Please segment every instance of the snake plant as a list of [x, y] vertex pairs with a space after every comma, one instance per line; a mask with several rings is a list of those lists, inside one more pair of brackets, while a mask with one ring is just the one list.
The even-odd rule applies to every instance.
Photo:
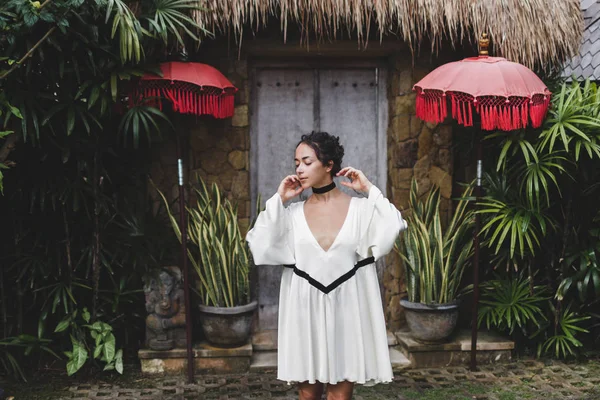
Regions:
[[473, 212], [467, 209], [468, 199], [471, 194], [472, 188], [467, 188], [457, 206], [453, 216], [447, 228], [443, 232], [440, 214], [440, 190], [436, 187], [430, 191], [424, 202], [418, 198], [418, 183], [413, 178], [409, 201], [410, 211], [407, 216], [408, 229], [401, 236], [396, 243], [396, 249], [404, 262], [406, 268], [408, 300], [412, 302], [418, 302], [426, 304], [442, 304], [454, 301], [458, 296], [459, 287], [464, 270], [470, 263], [470, 258], [473, 251], [471, 231], [473, 224]]
[[[188, 257], [198, 276], [198, 290], [203, 304], [218, 307], [232, 307], [249, 303], [249, 267], [248, 248], [239, 228], [237, 209], [223, 194], [215, 182], [209, 190], [203, 180], [198, 176], [196, 187], [192, 188], [196, 199], [195, 205], [187, 207]], [[174, 232], [181, 243], [181, 233], [179, 223], [171, 211], [167, 200], [163, 193], [157, 189], [167, 209]]]

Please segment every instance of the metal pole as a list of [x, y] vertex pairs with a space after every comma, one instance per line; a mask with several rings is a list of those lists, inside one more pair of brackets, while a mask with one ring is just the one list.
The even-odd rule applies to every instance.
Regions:
[[[479, 256], [480, 244], [479, 240], [480, 226], [480, 216], [477, 212], [475, 215], [475, 223], [473, 241], [474, 245], [473, 268], [473, 291], [472, 314], [471, 356], [470, 363], [470, 369], [475, 372], [477, 363], [476, 359], [477, 337], [477, 320], [479, 296]], [[477, 178], [475, 190], [475, 208], [477, 204], [481, 195], [482, 167], [482, 139], [480, 138], [477, 145]]]
[[185, 315], [186, 325], [187, 362], [187, 371], [188, 383], [194, 383], [194, 359], [192, 347], [192, 325], [190, 300], [189, 277], [187, 261], [187, 222], [185, 204], [185, 192], [183, 170], [183, 161], [180, 136], [176, 131], [177, 143], [178, 173], [179, 195], [180, 220], [181, 242], [181, 258], [184, 280]]

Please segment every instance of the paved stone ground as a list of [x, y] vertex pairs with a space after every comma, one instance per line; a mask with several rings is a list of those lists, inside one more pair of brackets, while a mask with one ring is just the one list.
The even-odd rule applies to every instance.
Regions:
[[[554, 361], [545, 363], [537, 360], [525, 360], [502, 365], [482, 366], [476, 373], [462, 367], [396, 371], [393, 383], [369, 388], [357, 387], [354, 399], [359, 400], [384, 399], [441, 399], [445, 400], [464, 399], [492, 400], [543, 399], [575, 399], [600, 400], [600, 363], [566, 364]], [[101, 384], [81, 384], [68, 388], [60, 398], [74, 400], [92, 399], [147, 400], [167, 399], [172, 400], [197, 399], [212, 400], [249, 399], [273, 399], [286, 400], [297, 399], [296, 388], [275, 379], [273, 371], [260, 373], [211, 376], [198, 376], [195, 384], [187, 384], [183, 378], [142, 379], [127, 385]], [[25, 397], [15, 396], [15, 400]]]

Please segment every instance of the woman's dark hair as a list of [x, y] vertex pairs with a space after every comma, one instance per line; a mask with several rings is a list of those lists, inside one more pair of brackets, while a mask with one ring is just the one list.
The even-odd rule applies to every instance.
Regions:
[[305, 144], [311, 147], [315, 152], [318, 159], [324, 166], [328, 166], [331, 160], [333, 163], [333, 167], [330, 173], [333, 178], [341, 169], [341, 165], [344, 154], [344, 147], [339, 142], [339, 137], [331, 135], [326, 132], [316, 132], [314, 131], [309, 134], [302, 135], [301, 139], [296, 148], [301, 144]]

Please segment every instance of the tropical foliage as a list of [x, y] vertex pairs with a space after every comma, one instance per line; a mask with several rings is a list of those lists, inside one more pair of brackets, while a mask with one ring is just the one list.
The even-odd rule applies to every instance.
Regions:
[[547, 299], [544, 295], [545, 287], [538, 286], [531, 289], [529, 279], [521, 274], [513, 279], [502, 277], [484, 282], [481, 286], [482, 296], [480, 302], [482, 306], [479, 311], [478, 320], [479, 324], [485, 323], [488, 329], [494, 327], [503, 330], [507, 330], [511, 335], [517, 327], [525, 334], [533, 327], [540, 327], [541, 322], [545, 320], [545, 316], [542, 310], [543, 304]]
[[[481, 310], [480, 321], [510, 330], [516, 325], [523, 329], [528, 323], [541, 326], [537, 331], [527, 330], [528, 336], [538, 342], [540, 351], [562, 357], [575, 354], [575, 349], [583, 343], [576, 337], [592, 339], [598, 335], [586, 336], [588, 330], [598, 326], [597, 314], [591, 313], [600, 293], [600, 272], [598, 263], [600, 224], [600, 208], [597, 201], [600, 190], [600, 95], [595, 83], [587, 82], [560, 83], [553, 91], [552, 105], [542, 129], [492, 134], [488, 136], [488, 151], [496, 153], [495, 169], [486, 171], [484, 182], [486, 196], [477, 209], [483, 219], [484, 248], [488, 249], [494, 272], [503, 276], [492, 278], [495, 290], [487, 292], [489, 303]], [[536, 309], [519, 309], [533, 299], [543, 314], [543, 319]], [[541, 302], [537, 290], [542, 286], [546, 288], [550, 300]], [[521, 322], [508, 323], [509, 314], [503, 310], [510, 301], [511, 318], [521, 317]]]
[[423, 203], [418, 197], [418, 186], [416, 179], [412, 179], [409, 203], [411, 212], [407, 216], [408, 227], [396, 244], [396, 248], [404, 262], [407, 269], [407, 289], [409, 301], [430, 304], [442, 304], [451, 302], [457, 299], [464, 270], [470, 264], [472, 252], [472, 238], [473, 212], [467, 209], [468, 202], [467, 197], [472, 193], [472, 188], [468, 186], [459, 202], [453, 216], [444, 233], [440, 216], [440, 193], [437, 187], [430, 191]]
[[33, 1], [7, 0], [0, 4], [0, 111], [0, 169], [4, 193], [0, 200], [4, 236], [1, 242], [0, 297], [4, 344], [0, 357], [4, 369], [25, 379], [23, 363], [39, 361], [33, 357], [54, 358], [66, 354], [65, 366], [70, 374], [87, 364], [121, 370], [121, 356], [117, 348], [134, 350], [140, 345], [145, 312], [141, 295], [142, 277], [150, 269], [173, 262], [172, 250], [177, 248], [176, 242], [168, 233], [167, 217], [148, 198], [147, 178], [149, 159], [145, 150], [134, 151], [124, 147], [147, 148], [150, 143], [171, 132], [170, 124], [164, 114], [143, 104], [129, 106], [128, 97], [133, 79], [148, 71], [155, 71], [159, 61], [178, 56], [184, 46], [193, 47], [204, 33], [189, 15], [199, 10], [194, 0], [145, 0], [133, 2], [118, 0], [63, 0]]

